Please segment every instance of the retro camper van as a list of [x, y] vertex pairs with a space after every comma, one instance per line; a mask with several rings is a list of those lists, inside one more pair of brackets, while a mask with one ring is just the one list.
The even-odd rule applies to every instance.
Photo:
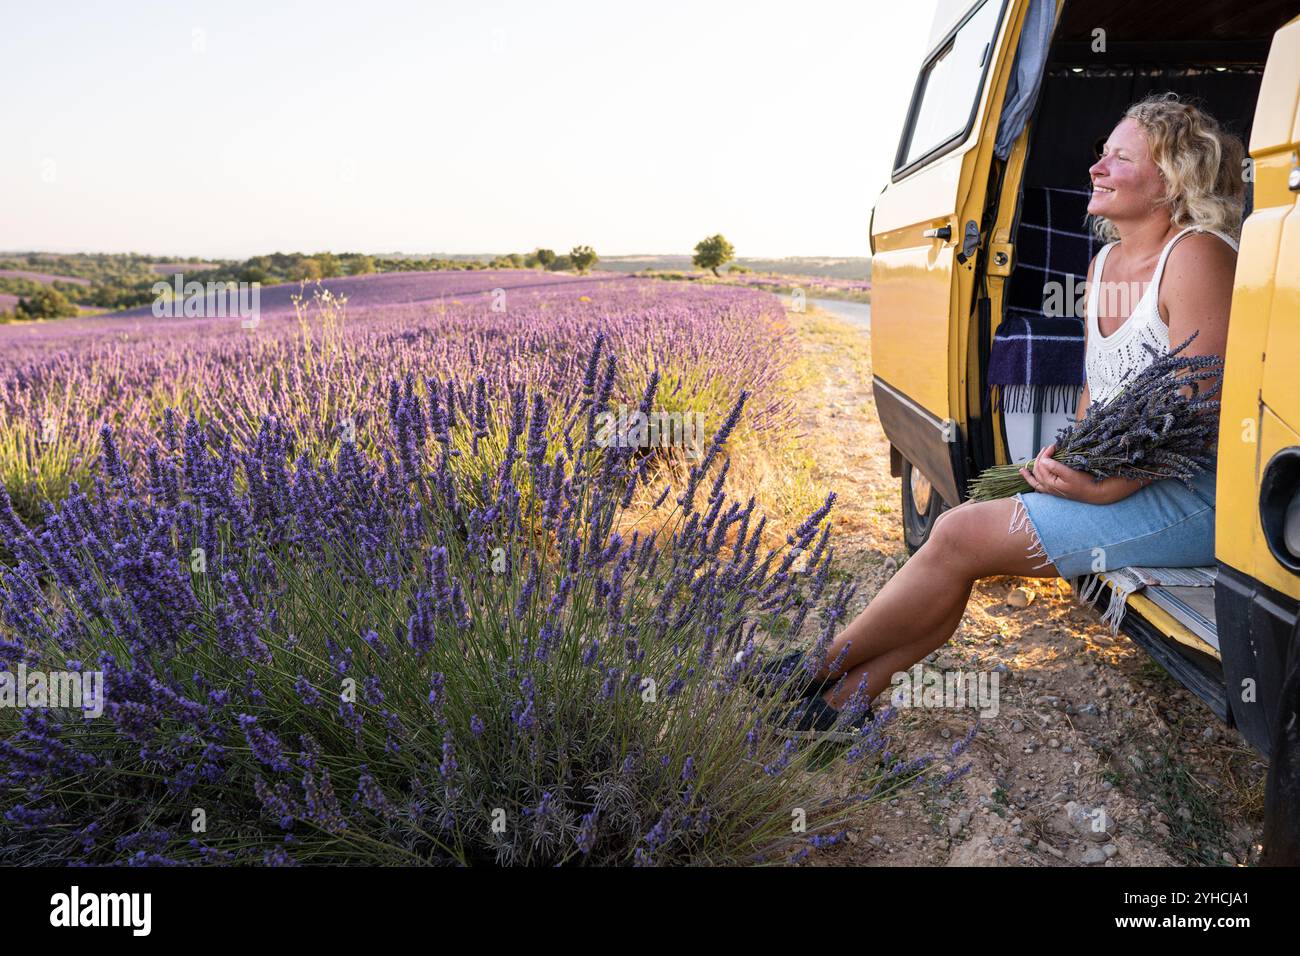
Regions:
[[[1077, 288], [1099, 246], [1087, 230], [1088, 174], [1097, 147], [1130, 104], [1149, 93], [1170, 90], [1201, 104], [1247, 144], [1247, 200], [1235, 278], [1221, 409], [1214, 566], [1200, 569], [1122, 569], [1108, 573], [1098, 603], [1122, 586], [1124, 631], [1268, 760], [1265, 860], [1300, 863], [1300, 374], [1300, 2], [1271, 0], [941, 0], [901, 135], [891, 180], [875, 204], [871, 218], [873, 391], [900, 490], [906, 541], [913, 551], [925, 541], [939, 513], [965, 499], [969, 480], [989, 465], [1032, 457], [1076, 414], [1081, 377], [1083, 323], [1044, 292]], [[1016, 363], [1000, 361], [1011, 331], [1050, 352], [1050, 360]]]

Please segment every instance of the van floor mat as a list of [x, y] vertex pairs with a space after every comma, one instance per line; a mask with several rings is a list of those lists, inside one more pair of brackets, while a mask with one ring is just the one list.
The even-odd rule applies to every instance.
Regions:
[[1218, 566], [1188, 568], [1184, 567], [1173, 568], [1159, 567], [1130, 567], [1121, 570], [1138, 578], [1144, 586], [1185, 587], [1213, 587], [1218, 573]]
[[1158, 567], [1128, 567], [1101, 572], [1082, 583], [1084, 589], [1080, 599], [1087, 600], [1095, 596], [1102, 581], [1109, 586], [1111, 595], [1102, 620], [1117, 632], [1129, 595], [1142, 591], [1153, 602], [1217, 652], [1219, 648], [1212, 589], [1217, 575], [1217, 567], [1174, 568]]

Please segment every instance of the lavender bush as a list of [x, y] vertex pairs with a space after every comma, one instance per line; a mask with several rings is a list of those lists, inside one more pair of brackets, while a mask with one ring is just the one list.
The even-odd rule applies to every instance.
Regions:
[[[6, 862], [173, 863], [653, 864], [788, 861], [838, 841], [853, 810], [900, 786], [951, 781], [962, 773], [929, 774], [930, 755], [908, 760], [890, 751], [884, 709], [838, 759], [854, 767], [848, 790], [827, 787], [828, 769], [774, 731], [780, 695], [752, 696], [739, 682], [765, 655], [810, 635], [825, 651], [854, 591], [832, 577], [827, 502], [777, 549], [759, 549], [765, 519], [727, 494], [725, 445], [749, 399], [742, 392], [682, 487], [656, 489], [654, 519], [628, 531], [628, 503], [647, 475], [648, 456], [636, 448], [596, 448], [592, 422], [614, 397], [618, 365], [598, 338], [572, 395], [517, 384], [503, 389], [407, 377], [386, 391], [388, 430], [373, 438], [379, 462], [344, 440], [330, 461], [303, 454], [286, 424], [268, 415], [251, 438], [166, 412], [161, 442], [147, 447], [137, 470], [110, 427], [101, 430], [100, 470], [89, 492], [76, 486], [33, 533], [0, 494], [0, 533], [16, 562], [0, 571], [0, 668], [102, 669], [107, 703], [101, 719], [67, 711], [0, 709], [0, 855]], [[485, 440], [488, 403], [508, 421], [504, 443]], [[642, 409], [657, 401], [661, 380], [652, 371], [640, 396]], [[867, 704], [859, 693], [843, 717], [852, 720]], [[799, 552], [807, 553], [807, 571], [792, 570]]]
[[[1181, 354], [1199, 333], [1194, 332], [1188, 339], [1162, 356], [1149, 345], [1143, 344], [1154, 359], [1134, 376], [1107, 403], [1093, 401], [1082, 420], [1059, 431], [1053, 458], [1075, 469], [1089, 472], [1099, 481], [1112, 475], [1132, 479], [1178, 479], [1189, 484], [1196, 473], [1213, 462], [1219, 402], [1211, 397], [1220, 389], [1224, 361], [1218, 356], [1186, 356]], [[1018, 472], [1023, 466], [1032, 470], [1033, 461], [989, 467], [970, 483], [970, 497], [975, 500], [994, 500], [1033, 490]], [[1201, 383], [1211, 379], [1219, 380], [1205, 390]]]

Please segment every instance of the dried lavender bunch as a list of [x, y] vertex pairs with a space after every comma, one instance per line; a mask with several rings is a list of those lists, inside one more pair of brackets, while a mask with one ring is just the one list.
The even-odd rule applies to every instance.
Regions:
[[[1224, 364], [1221, 356], [1186, 356], [1181, 354], [1200, 332], [1196, 332], [1163, 356], [1145, 342], [1143, 347], [1153, 354], [1153, 361], [1129, 380], [1108, 402], [1092, 402], [1081, 421], [1067, 426], [1057, 434], [1054, 459], [1074, 469], [1089, 472], [1099, 481], [1114, 476], [1139, 480], [1176, 478], [1190, 485], [1192, 478], [1214, 460], [1214, 441], [1217, 434], [1219, 401], [1211, 397], [1220, 389], [1220, 380], [1206, 388], [1205, 381], [1221, 378]], [[979, 501], [998, 499], [1033, 490], [1018, 472], [1023, 466], [1032, 470], [1033, 460], [988, 468], [970, 483], [970, 498]]]

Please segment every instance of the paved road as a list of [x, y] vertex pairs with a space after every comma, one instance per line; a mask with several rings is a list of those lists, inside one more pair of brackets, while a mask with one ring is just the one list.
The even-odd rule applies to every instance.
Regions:
[[835, 299], [817, 298], [809, 298], [807, 302], [837, 317], [859, 326], [865, 331], [870, 330], [870, 319], [871, 307], [869, 303]]

